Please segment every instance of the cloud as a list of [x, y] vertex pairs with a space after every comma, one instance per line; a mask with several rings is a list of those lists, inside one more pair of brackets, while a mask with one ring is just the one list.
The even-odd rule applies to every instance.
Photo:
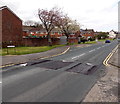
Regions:
[[76, 19], [82, 24], [85, 26], [83, 27], [92, 28], [99, 31], [105, 30], [103, 31], [109, 31], [112, 29], [117, 30], [117, 22], [118, 12], [117, 5], [119, 0], [2, 0], [2, 2], [0, 2], [0, 6], [2, 5], [6, 5], [11, 9], [24, 21], [28, 20], [32, 20], [39, 21], [37, 14], [39, 8], [45, 8], [49, 9], [55, 6], [57, 6], [64, 9], [63, 10], [63, 11], [68, 14], [71, 18]]

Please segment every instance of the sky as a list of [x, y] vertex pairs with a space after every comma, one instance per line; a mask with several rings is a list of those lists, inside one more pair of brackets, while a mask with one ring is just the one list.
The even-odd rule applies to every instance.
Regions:
[[101, 31], [108, 32], [112, 30], [118, 31], [118, 4], [119, 0], [0, 0], [0, 7], [3, 6], [8, 6], [17, 16], [23, 20], [23, 22], [28, 20], [32, 20], [38, 22], [40, 22], [39, 18], [37, 14], [38, 14], [38, 9], [48, 9], [48, 10], [52, 8], [58, 6], [56, 7], [62, 8], [62, 10], [65, 14], [69, 14], [67, 15], [74, 20], [76, 20], [81, 24], [81, 28], [84, 29], [94, 29], [94, 31]]

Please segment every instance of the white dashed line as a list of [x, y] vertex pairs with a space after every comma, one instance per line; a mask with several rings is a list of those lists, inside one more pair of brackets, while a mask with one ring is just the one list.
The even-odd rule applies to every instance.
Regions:
[[83, 53], [83, 54], [73, 57], [72, 59], [78, 58], [86, 54], [87, 53]]
[[[109, 45], [109, 44], [102, 46], [89, 51], [85, 53], [79, 55], [71, 58], [73, 60], [80, 57], [86, 55], [84, 54], [90, 53], [96, 51], [96, 50]], [[68, 59], [66, 60], [61, 60], [64, 62], [70, 61]], [[71, 50], [69, 51], [74, 51], [72, 50]]]
[[100, 47], [96, 48], [98, 49], [102, 48]]
[[2, 83], [0, 80], [0, 85]]
[[97, 49], [93, 49], [93, 50], [88, 51], [91, 52], [92, 52], [96, 50]]

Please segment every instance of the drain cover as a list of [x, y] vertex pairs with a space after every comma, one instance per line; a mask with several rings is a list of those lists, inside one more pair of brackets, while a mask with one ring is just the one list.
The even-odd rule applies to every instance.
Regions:
[[89, 63], [85, 63], [87, 64], [77, 64], [76, 66], [70, 67], [72, 68], [65, 70], [70, 72], [81, 73], [87, 75], [93, 72], [97, 69], [96, 67], [98, 66], [94, 65], [93, 65]]
[[62, 68], [71, 64], [73, 62], [69, 62], [55, 61], [51, 61], [53, 60], [46, 62], [47, 63], [38, 64], [37, 67], [39, 67], [51, 69], [58, 70], [56, 69]]

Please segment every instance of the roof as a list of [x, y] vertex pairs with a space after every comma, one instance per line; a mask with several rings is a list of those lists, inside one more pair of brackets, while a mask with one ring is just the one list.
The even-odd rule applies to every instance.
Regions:
[[7, 9], [13, 14], [20, 20], [22, 21], [13, 11], [6, 6], [2, 6], [1, 8], [0, 6], [0, 11], [6, 9]]
[[[38, 31], [42, 32], [46, 32], [46, 29], [42, 27], [37, 27], [27, 26], [23, 26], [23, 31], [24, 31], [37, 32]], [[53, 28], [51, 32], [60, 32], [60, 29], [58, 28], [54, 28], [54, 30]]]
[[113, 30], [109, 31], [111, 32], [115, 32], [113, 33], [118, 34], [118, 32]]
[[2, 10], [8, 7], [6, 6], [2, 6], [1, 8], [0, 6], [0, 10]]
[[29, 26], [22, 26], [22, 30], [25, 31], [29, 31], [35, 27]]
[[92, 29], [87, 29], [84, 31], [93, 32], [95, 31]]

